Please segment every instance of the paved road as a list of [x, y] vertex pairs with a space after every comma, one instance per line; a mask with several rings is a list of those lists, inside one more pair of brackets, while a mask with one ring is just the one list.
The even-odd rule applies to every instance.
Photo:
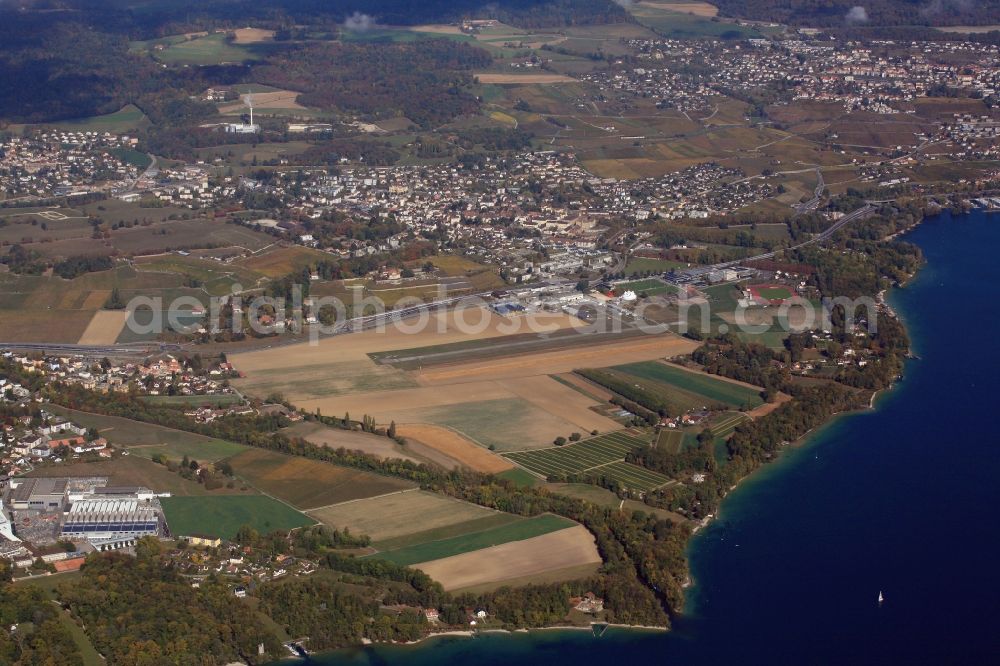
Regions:
[[147, 354], [182, 350], [181, 345], [175, 344], [147, 343], [130, 343], [104, 346], [96, 345], [82, 345], [66, 343], [41, 343], [7, 342], [0, 341], [0, 349], [4, 349], [24, 351], [40, 351], [40, 352], [81, 356], [117, 356], [128, 355], [143, 356]]
[[712, 265], [705, 268], [712, 269], [722, 269], [757, 260], [772, 258], [780, 253], [801, 248], [827, 239], [843, 227], [853, 221], [869, 216], [875, 210], [875, 206], [868, 204], [846, 215], [822, 232], [799, 244], [767, 253], [744, 258], [739, 260]]

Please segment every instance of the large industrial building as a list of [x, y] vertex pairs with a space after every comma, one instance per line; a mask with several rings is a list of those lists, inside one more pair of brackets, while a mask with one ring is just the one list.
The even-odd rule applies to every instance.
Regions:
[[26, 479], [11, 479], [11, 485], [13, 492], [10, 499], [11, 508], [15, 510], [30, 510], [47, 512], [60, 510], [65, 506], [68, 479], [64, 478], [28, 478]]
[[12, 479], [8, 502], [14, 513], [12, 537], [36, 543], [51, 543], [60, 538], [78, 542], [86, 541], [99, 550], [105, 550], [130, 547], [143, 536], [156, 536], [163, 533], [165, 525], [159, 498], [170, 493], [156, 493], [146, 488], [108, 486], [106, 478], [100, 477], [74, 478], [32, 478]]
[[62, 529], [62, 536], [71, 539], [86, 539], [92, 542], [115, 541], [159, 534], [161, 526], [160, 513], [157, 505], [148, 500], [108, 496], [77, 500], [73, 502], [66, 516]]

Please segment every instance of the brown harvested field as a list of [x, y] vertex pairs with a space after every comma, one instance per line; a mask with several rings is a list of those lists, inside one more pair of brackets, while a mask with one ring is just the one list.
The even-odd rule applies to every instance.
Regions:
[[111, 296], [111, 290], [94, 290], [88, 294], [81, 305], [80, 309], [87, 310], [94, 310], [102, 308]]
[[580, 428], [582, 432], [597, 430], [601, 432], [617, 428], [618, 424], [594, 411], [590, 408], [599, 404], [571, 388], [559, 383], [546, 374], [500, 381], [498, 384], [537, 407], [566, 421]]
[[110, 345], [115, 343], [129, 316], [128, 310], [100, 310], [94, 314], [86, 329], [79, 339], [77, 344], [86, 345]]
[[235, 38], [234, 43], [239, 44], [249, 44], [270, 41], [274, 38], [274, 31], [256, 28], [251, 28], [247, 27], [234, 30]]
[[459, 434], [445, 427], [427, 424], [414, 423], [397, 425], [397, 433], [408, 440], [412, 440], [438, 451], [461, 466], [467, 467], [473, 470], [486, 473], [499, 473], [513, 468], [514, 465], [505, 459], [481, 447]]
[[[264, 93], [253, 93], [252, 98], [254, 109], [303, 109], [307, 108], [297, 102], [298, 93], [293, 91], [276, 91]], [[241, 113], [245, 112], [247, 107], [245, 101], [241, 100], [219, 106], [219, 112], [223, 114]]]
[[512, 74], [490, 73], [480, 73], [473, 75], [478, 78], [479, 82], [483, 84], [544, 84], [567, 83], [575, 83], [577, 80], [567, 76], [555, 74]]
[[291, 456], [260, 449], [252, 449], [231, 457], [229, 461], [236, 475], [262, 491], [302, 509], [313, 509], [355, 499], [361, 499], [411, 488], [415, 485], [405, 481], [296, 456]]
[[715, 17], [718, 13], [718, 8], [710, 3], [704, 2], [666, 2], [644, 1], [638, 4], [658, 9], [683, 13], [704, 17]]
[[341, 448], [360, 451], [385, 459], [395, 458], [407, 460], [419, 464], [427, 461], [419, 459], [408, 453], [406, 449], [387, 437], [361, 432], [328, 427], [318, 423], [300, 422], [286, 429], [287, 433], [293, 436], [298, 436], [315, 445], [336, 449]]
[[577, 374], [572, 373], [561, 373], [555, 376], [560, 380], [572, 385], [585, 394], [608, 403], [615, 395], [603, 387], [589, 381]]
[[326, 525], [339, 529], [348, 528], [354, 533], [368, 535], [376, 542], [475, 520], [493, 515], [498, 512], [444, 496], [422, 491], [403, 491], [397, 493], [361, 500], [348, 502], [308, 512], [310, 516]]
[[[229, 356], [239, 370], [248, 376], [235, 382], [242, 391], [259, 396], [277, 391], [306, 411], [320, 410], [327, 415], [370, 414], [382, 423], [437, 425], [448, 428], [484, 447], [491, 445], [502, 451], [548, 445], [555, 437], [594, 430], [607, 431], [618, 426], [591, 408], [602, 403], [553, 380], [549, 375], [569, 372], [580, 367], [601, 367], [690, 353], [697, 344], [673, 335], [645, 336], [596, 344], [582, 337], [577, 345], [558, 350], [506, 355], [490, 360], [459, 362], [410, 372], [377, 364], [367, 357], [368, 352], [409, 348], [476, 339], [452, 327], [447, 315], [440, 315], [444, 333], [433, 333], [434, 325], [418, 335], [407, 335], [395, 329], [342, 336], [312, 346], [304, 344]], [[488, 325], [477, 334], [480, 338], [499, 335], [503, 319], [488, 313]], [[414, 438], [435, 450], [435, 442]], [[474, 466], [471, 460], [458, 458], [459, 463]], [[425, 456], [441, 464], [432, 454]]]
[[93, 312], [80, 310], [5, 310], [0, 317], [0, 340], [7, 342], [34, 342], [77, 343], [92, 320]]
[[441, 583], [446, 591], [528, 577], [591, 564], [597, 566], [602, 561], [598, 553], [593, 535], [582, 526], [575, 526], [533, 538], [507, 543], [477, 551], [413, 565]]
[[444, 24], [424, 24], [409, 27], [408, 29], [414, 32], [420, 32], [440, 34], [445, 34], [458, 35], [462, 34], [461, 30], [458, 25]]
[[587, 579], [593, 577], [599, 570], [601, 565], [596, 562], [568, 567], [549, 570], [545, 572], [510, 578], [501, 581], [479, 584], [452, 591], [457, 594], [465, 593], [480, 594], [492, 592], [502, 587], [521, 587], [531, 585], [537, 585]]

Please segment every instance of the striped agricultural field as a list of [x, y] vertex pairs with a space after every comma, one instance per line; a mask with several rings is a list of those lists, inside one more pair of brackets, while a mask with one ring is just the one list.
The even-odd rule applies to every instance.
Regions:
[[597, 476], [602, 476], [613, 479], [625, 487], [642, 492], [646, 492], [670, 484], [678, 483], [657, 472], [623, 461], [617, 461], [589, 471], [588, 473]]
[[709, 429], [714, 437], [727, 437], [734, 432], [736, 428], [745, 421], [750, 420], [746, 414], [735, 412], [726, 412], [712, 420]]
[[533, 473], [546, 478], [574, 475], [585, 476], [605, 476], [615, 479], [623, 485], [644, 492], [667, 484], [671, 479], [662, 475], [625, 462], [625, 457], [630, 451], [649, 444], [649, 439], [633, 431], [617, 431], [585, 440], [577, 443], [537, 450], [508, 453], [503, 456]]

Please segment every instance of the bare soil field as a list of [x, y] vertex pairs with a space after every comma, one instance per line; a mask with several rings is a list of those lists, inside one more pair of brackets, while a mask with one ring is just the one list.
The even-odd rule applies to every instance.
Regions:
[[408, 27], [408, 29], [414, 32], [422, 32], [440, 34], [445, 34], [458, 35], [462, 34], [459, 26], [447, 24], [425, 24]]
[[577, 80], [567, 76], [556, 74], [512, 74], [490, 73], [479, 73], [475, 75], [481, 84], [540, 84], [573, 83]]
[[[254, 109], [306, 109], [296, 101], [299, 93], [292, 91], [276, 91], [264, 93], [253, 93], [252, 98]], [[219, 112], [223, 114], [242, 113], [248, 108], [242, 99], [219, 107]]]
[[658, 9], [690, 14], [703, 17], [715, 17], [718, 13], [718, 8], [710, 3], [704, 2], [666, 2], [644, 1], [638, 4]]
[[235, 38], [234, 43], [239, 44], [249, 44], [270, 41], [274, 38], [274, 31], [270, 30], [255, 28], [251, 28], [247, 27], [234, 30]]
[[130, 314], [125, 310], [98, 310], [93, 316], [85, 331], [78, 340], [78, 344], [85, 345], [110, 345], [116, 342], [120, 333]]
[[289, 456], [261, 449], [251, 449], [229, 459], [235, 474], [266, 493], [302, 509], [313, 509], [346, 501], [370, 497], [415, 487], [408, 482], [301, 457]]
[[415, 423], [397, 425], [397, 433], [408, 440], [412, 440], [438, 451], [458, 465], [467, 467], [473, 470], [488, 473], [499, 473], [513, 468], [514, 465], [505, 459], [486, 450], [457, 433], [445, 427], [427, 424]]
[[581, 525], [540, 536], [504, 544], [468, 553], [413, 565], [441, 583], [445, 590], [452, 590], [531, 576], [582, 565], [602, 563], [593, 536]]
[[791, 396], [779, 392], [774, 402], [766, 403], [746, 413], [751, 418], [756, 419], [771, 413], [784, 404], [792, 400]]
[[396, 443], [390, 438], [362, 432], [332, 428], [316, 423], [300, 422], [287, 429], [288, 434], [300, 437], [313, 444], [333, 449], [344, 448], [350, 450], [357, 450], [374, 455], [382, 459], [390, 459], [395, 458], [407, 460], [418, 464], [427, 462], [408, 453], [406, 449]]
[[334, 505], [309, 512], [310, 516], [326, 525], [339, 529], [348, 528], [355, 534], [366, 534], [376, 541], [395, 538], [421, 531], [434, 529], [482, 518], [497, 513], [488, 509], [433, 493], [421, 491], [404, 491], [388, 495]]
[[93, 312], [78, 310], [54, 310], [5, 310], [0, 317], [0, 340], [7, 342], [35, 342], [76, 343], [87, 328], [93, 316]]
[[592, 396], [605, 402], [609, 401], [616, 396], [610, 391], [574, 373], [561, 373], [556, 375], [559, 379], [576, 387], [585, 394]]
[[984, 26], [954, 26], [936, 27], [935, 29], [942, 32], [958, 33], [963, 34], [981, 34], [996, 31], [1000, 31], [1000, 25], [986, 25]]

